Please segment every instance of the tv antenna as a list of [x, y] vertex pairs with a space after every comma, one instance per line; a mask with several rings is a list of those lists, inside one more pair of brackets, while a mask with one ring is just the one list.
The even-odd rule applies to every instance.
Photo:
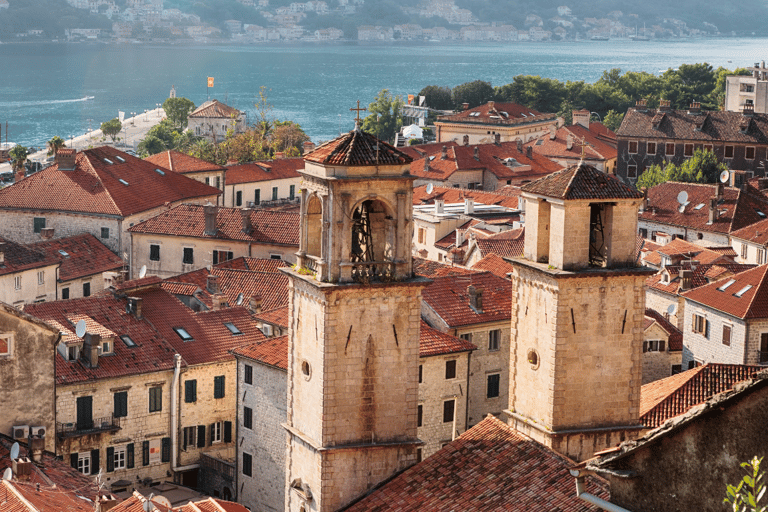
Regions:
[[84, 319], [80, 319], [76, 325], [76, 334], [78, 338], [83, 338], [86, 333], [86, 323]]

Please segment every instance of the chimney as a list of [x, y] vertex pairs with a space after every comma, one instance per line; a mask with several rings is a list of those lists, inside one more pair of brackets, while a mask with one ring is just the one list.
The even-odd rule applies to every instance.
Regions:
[[456, 248], [458, 248], [464, 243], [465, 237], [465, 233], [459, 229], [456, 229], [455, 244]]
[[659, 109], [657, 109], [661, 112], [669, 112], [671, 109], [671, 104], [670, 100], [661, 99], [659, 103]]
[[244, 208], [246, 209], [241, 209], [242, 231], [246, 234], [250, 234], [252, 230], [251, 215], [252, 210], [248, 208]]
[[571, 150], [573, 147], [573, 138], [572, 134], [569, 133], [567, 137], [566, 144], [566, 146], [567, 150]]
[[466, 111], [467, 110], [469, 109], [469, 103], [465, 102], [463, 103], [462, 104], [462, 110]]
[[143, 298], [139, 297], [127, 297], [127, 312], [133, 314], [135, 318], [141, 320], [143, 317]]
[[708, 224], [712, 224], [717, 218], [717, 197], [712, 197], [714, 198], [710, 198], [709, 205], [709, 213]]
[[523, 144], [522, 140], [518, 139], [517, 140], [517, 151], [520, 153], [522, 153], [523, 149]]
[[647, 101], [644, 99], [640, 99], [636, 101], [636, 110], [643, 112], [647, 110]]
[[207, 236], [215, 236], [217, 231], [216, 225], [217, 217], [217, 206], [209, 203], [204, 206], [205, 226], [205, 230], [204, 234]]
[[207, 277], [206, 284], [206, 289], [209, 293], [214, 294], [222, 293], [218, 281], [218, 276], [213, 274], [209, 273]]
[[252, 314], [257, 314], [261, 313], [263, 300], [261, 295], [256, 295], [249, 298], [249, 309]]
[[107, 512], [115, 507], [118, 503], [118, 498], [115, 496], [110, 494], [108, 495], [104, 495], [100, 496], [98, 500], [98, 504], [100, 512]]
[[441, 151], [441, 160], [443, 160], [447, 159], [447, 146], [443, 145]]
[[473, 158], [478, 161], [479, 161], [479, 147], [475, 145], [473, 153]]
[[679, 290], [682, 291], [691, 289], [691, 283], [693, 271], [691, 270], [680, 270], [679, 276], [680, 280], [680, 285]]
[[724, 190], [724, 185], [721, 181], [717, 183], [716, 194], [716, 198], [719, 203], [723, 198]]
[[467, 290], [469, 297], [469, 303], [470, 307], [478, 313], [483, 313], [483, 304], [482, 299], [483, 289], [476, 289], [473, 285], [469, 285]]
[[501, 144], [501, 137], [500, 133], [496, 133], [494, 137], [494, 141], [495, 145], [500, 146]]
[[701, 103], [697, 101], [692, 101], [689, 108], [689, 114], [699, 114], [701, 111]]
[[526, 156], [529, 160], [530, 159], [532, 158], [532, 147], [530, 146], [526, 146]]
[[316, 147], [314, 143], [310, 141], [305, 141], [302, 146], [303, 150], [303, 155], [306, 155], [314, 151], [315, 147]]
[[33, 466], [32, 462], [29, 458], [25, 457], [20, 457], [12, 461], [12, 470], [14, 475], [17, 480], [21, 480], [26, 481], [30, 480]]
[[86, 332], [88, 333], [85, 334], [82, 352], [83, 357], [89, 364], [89, 368], [97, 368], [98, 366], [99, 349], [101, 344], [101, 335]]
[[274, 155], [274, 159], [281, 159], [285, 158], [285, 153], [283, 152], [275, 152]]
[[42, 228], [40, 232], [40, 234], [41, 238], [45, 240], [49, 240], [53, 238], [54, 234], [54, 228], [49, 227], [47, 228]]
[[23, 165], [21, 168], [17, 170], [14, 176], [14, 183], [18, 183], [19, 182], [25, 178], [25, 168]]
[[464, 213], [467, 214], [473, 214], [474, 212], [474, 199], [471, 197], [466, 197], [464, 201]]
[[576, 110], [572, 111], [573, 125], [580, 125], [589, 130], [591, 111], [584, 109], [580, 110]]
[[443, 214], [444, 212], [444, 203], [445, 203], [444, 199], [436, 199], [435, 202], [435, 213], [438, 214]]
[[753, 117], [754, 113], [754, 105], [752, 104], [745, 104], [744, 103], [742, 112], [744, 116], [749, 117]]
[[425, 173], [428, 172], [429, 172], [429, 167], [430, 157], [425, 155], [424, 160], [424, 169], [423, 169]]
[[32, 460], [37, 463], [41, 462], [44, 449], [45, 449], [45, 438], [38, 435], [30, 435], [28, 438], [28, 445], [29, 451], [32, 455]]
[[463, 138], [463, 144], [464, 146], [468, 146], [469, 144], [469, 135], [464, 135]]
[[61, 171], [69, 171], [75, 169], [76, 156], [77, 152], [75, 149], [67, 148], [59, 149], [55, 157], [55, 163], [58, 164], [58, 169]]
[[764, 177], [760, 178], [759, 177], [757, 181], [758, 185], [758, 189], [760, 190], [764, 190], [768, 189], [768, 178]]
[[227, 298], [225, 294], [221, 293], [216, 293], [212, 295], [212, 311], [218, 311], [224, 309], [227, 305]]
[[125, 282], [129, 280], [128, 279], [129, 271], [126, 269], [119, 271], [118, 284], [126, 283]]
[[556, 127], [554, 126], [550, 126], [549, 129], [549, 139], [551, 140], [555, 140], [556, 138]]
[[489, 110], [493, 110], [495, 107], [495, 102], [493, 101], [488, 101], [488, 104]]

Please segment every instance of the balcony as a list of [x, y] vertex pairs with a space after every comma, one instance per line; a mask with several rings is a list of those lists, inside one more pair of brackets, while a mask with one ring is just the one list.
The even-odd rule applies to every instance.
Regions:
[[57, 422], [56, 427], [56, 433], [59, 438], [67, 438], [107, 432], [114, 432], [121, 429], [120, 422], [120, 418], [116, 418], [110, 415], [102, 418], [95, 418], [90, 421], [86, 421], [73, 423], [63, 423]]

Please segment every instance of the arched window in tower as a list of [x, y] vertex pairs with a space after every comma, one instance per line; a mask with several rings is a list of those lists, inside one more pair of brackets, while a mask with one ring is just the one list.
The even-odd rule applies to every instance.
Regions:
[[389, 268], [394, 256], [395, 222], [386, 204], [379, 200], [369, 199], [361, 202], [354, 211], [352, 217], [351, 249], [350, 262], [364, 265], [355, 265], [355, 274], [359, 277], [373, 278], [391, 274], [393, 269]]
[[306, 254], [319, 258], [321, 257], [322, 231], [322, 204], [320, 198], [313, 194], [308, 200], [306, 212], [307, 220], [307, 247]]
[[607, 253], [605, 228], [609, 206], [604, 204], [592, 204], [590, 207], [590, 229], [589, 252], [589, 262], [591, 266], [603, 267], [606, 263], [606, 255]]

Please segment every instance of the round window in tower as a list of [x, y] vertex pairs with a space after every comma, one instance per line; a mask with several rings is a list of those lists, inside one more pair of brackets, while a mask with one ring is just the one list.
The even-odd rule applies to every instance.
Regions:
[[301, 364], [301, 370], [303, 375], [306, 380], [309, 380], [311, 376], [311, 369], [309, 364], [305, 359]]
[[532, 369], [536, 370], [539, 366], [540, 360], [539, 361], [539, 356], [536, 350], [532, 349], [530, 349], [527, 354], [527, 360], [531, 365]]

